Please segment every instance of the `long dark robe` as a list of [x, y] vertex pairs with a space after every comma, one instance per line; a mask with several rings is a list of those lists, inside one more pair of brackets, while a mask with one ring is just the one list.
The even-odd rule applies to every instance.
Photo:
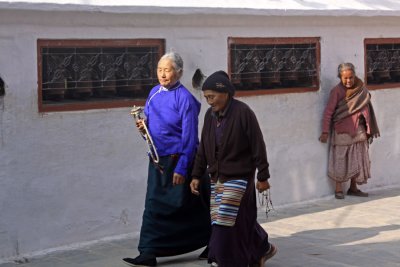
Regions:
[[[200, 196], [193, 195], [190, 190], [190, 178], [186, 177], [184, 184], [173, 186], [172, 181], [173, 173], [178, 159], [168, 156], [160, 158], [160, 165], [164, 167], [164, 174], [160, 173], [153, 163], [149, 163], [147, 190], [139, 246], [139, 250], [141, 254], [152, 254], [157, 257], [178, 255], [192, 251], [208, 245], [210, 233], [209, 196], [209, 184], [203, 183]], [[191, 170], [187, 172], [191, 174]]]
[[212, 225], [212, 233], [209, 245], [209, 261], [218, 263], [218, 267], [246, 267], [250, 264], [257, 263], [270, 247], [268, 240], [268, 235], [265, 230], [261, 227], [257, 221], [257, 210], [255, 189], [254, 180], [249, 178], [247, 185], [246, 191], [242, 199], [236, 219], [235, 225], [232, 227], [217, 225]]

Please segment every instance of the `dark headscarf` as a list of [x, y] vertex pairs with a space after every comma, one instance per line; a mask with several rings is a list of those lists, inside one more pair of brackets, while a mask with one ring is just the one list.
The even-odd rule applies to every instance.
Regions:
[[206, 79], [202, 86], [202, 91], [207, 90], [212, 90], [218, 92], [224, 93], [228, 93], [231, 97], [235, 94], [235, 89], [233, 85], [229, 79], [229, 77], [227, 73], [221, 70], [213, 73]]

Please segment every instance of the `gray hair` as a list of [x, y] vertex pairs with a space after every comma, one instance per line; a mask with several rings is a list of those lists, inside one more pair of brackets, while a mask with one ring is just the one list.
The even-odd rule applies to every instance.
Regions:
[[355, 66], [351, 63], [341, 63], [340, 65], [339, 63], [338, 70], [338, 78], [341, 78], [341, 73], [346, 70], [351, 70], [354, 74], [354, 75], [356, 74], [355, 70]]
[[170, 59], [176, 72], [181, 73], [182, 73], [183, 69], [183, 61], [181, 57], [178, 53], [174, 52], [169, 52], [165, 54], [160, 58], [160, 61], [164, 59]]

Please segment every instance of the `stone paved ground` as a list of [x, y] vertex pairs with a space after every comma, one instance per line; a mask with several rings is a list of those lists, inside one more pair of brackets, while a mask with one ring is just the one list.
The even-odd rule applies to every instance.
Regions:
[[[279, 250], [275, 257], [267, 262], [266, 267], [315, 267], [343, 267], [347, 266], [378, 267], [400, 267], [400, 187], [373, 191], [368, 198], [361, 198], [346, 196], [345, 200], [338, 200], [331, 198], [303, 204], [280, 207], [276, 207], [267, 219], [262, 211], [259, 215], [259, 220], [269, 233], [271, 242], [277, 245]], [[125, 240], [112, 241], [74, 250], [55, 252], [45, 256], [27, 259], [27, 263], [20, 264], [13, 262], [0, 264], [0, 267], [121, 267], [126, 266], [120, 259], [124, 257], [135, 257], [137, 253], [137, 239], [123, 239]], [[180, 267], [199, 267], [210, 266], [204, 261], [200, 261], [196, 259], [201, 250], [181, 256], [158, 259], [159, 266]]]

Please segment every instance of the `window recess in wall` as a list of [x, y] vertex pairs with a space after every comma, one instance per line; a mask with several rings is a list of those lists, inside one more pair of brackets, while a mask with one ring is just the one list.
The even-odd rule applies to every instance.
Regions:
[[152, 87], [158, 83], [156, 71], [157, 63], [165, 50], [165, 41], [161, 39], [155, 39], [79, 40], [48, 40], [41, 39], [37, 40], [38, 48], [38, 94], [39, 112], [79, 110], [104, 108], [125, 107], [136, 105], [143, 105], [148, 94]]
[[400, 88], [400, 38], [378, 38], [374, 39], [364, 39], [365, 51], [365, 80], [369, 89], [378, 89], [398, 87]]
[[269, 94], [299, 92], [314, 91], [319, 90], [320, 43], [319, 37], [303, 38], [240, 38], [230, 37], [228, 40], [228, 69], [231, 79], [237, 90], [235, 94], [239, 96], [250, 95]]

